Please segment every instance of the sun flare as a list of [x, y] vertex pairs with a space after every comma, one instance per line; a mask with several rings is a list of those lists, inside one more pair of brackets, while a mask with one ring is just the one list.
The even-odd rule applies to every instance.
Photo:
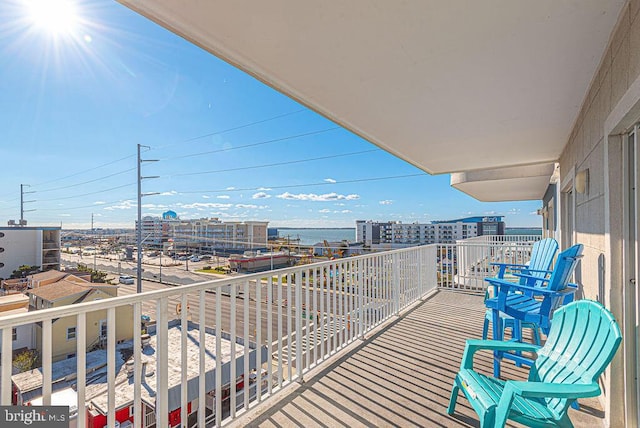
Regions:
[[74, 2], [70, 0], [24, 0], [28, 9], [30, 18], [34, 26], [48, 31], [55, 34], [72, 33], [76, 26], [78, 21], [78, 17]]

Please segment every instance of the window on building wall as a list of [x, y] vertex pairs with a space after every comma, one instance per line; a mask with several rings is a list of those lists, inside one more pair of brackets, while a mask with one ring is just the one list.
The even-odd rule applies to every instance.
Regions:
[[74, 340], [76, 337], [76, 327], [74, 326], [72, 327], [68, 327], [67, 330], [67, 340]]
[[12, 328], [12, 341], [17, 341], [17, 330], [16, 328]]

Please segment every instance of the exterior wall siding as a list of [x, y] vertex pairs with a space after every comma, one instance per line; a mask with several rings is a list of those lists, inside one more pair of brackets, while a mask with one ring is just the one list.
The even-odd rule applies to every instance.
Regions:
[[[618, 23], [610, 38], [610, 42], [602, 58], [600, 66], [585, 97], [584, 102], [560, 159], [560, 182], [565, 183], [573, 172], [589, 169], [589, 184], [586, 192], [582, 194], [575, 192], [575, 218], [573, 241], [585, 244], [585, 254], [575, 278], [581, 283], [584, 297], [601, 301], [612, 310], [622, 324], [622, 290], [620, 285], [622, 266], [622, 204], [621, 141], [614, 142], [605, 132], [605, 122], [632, 84], [640, 75], [640, 0], [632, 0], [625, 5], [620, 15]], [[619, 353], [604, 378], [605, 405], [608, 426], [624, 426], [624, 370], [623, 351]]]

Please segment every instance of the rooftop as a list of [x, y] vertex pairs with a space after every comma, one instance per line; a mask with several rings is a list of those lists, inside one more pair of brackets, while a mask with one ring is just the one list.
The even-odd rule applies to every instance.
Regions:
[[[107, 383], [107, 350], [97, 350], [87, 353], [87, 376], [86, 401], [93, 404], [94, 408], [105, 414], [108, 408]], [[132, 359], [133, 342], [130, 340], [117, 345], [116, 360], [116, 382], [115, 409], [134, 403], [134, 388], [133, 377], [128, 377], [125, 362]], [[157, 337], [152, 333], [149, 345], [142, 350], [142, 364], [145, 364], [141, 399], [151, 406], [155, 405], [157, 375], [156, 370], [156, 355]], [[181, 326], [174, 322], [168, 330], [169, 357], [168, 362], [168, 381], [169, 391], [181, 385], [182, 377], [181, 366]], [[199, 328], [197, 324], [189, 323], [187, 346], [189, 393], [190, 401], [197, 397], [198, 392], [199, 358]], [[37, 369], [15, 375], [11, 378], [23, 396], [24, 402], [33, 400], [41, 396], [42, 380], [42, 369]], [[53, 392], [59, 391], [74, 385], [76, 372], [77, 358], [74, 357], [57, 362], [52, 365]], [[213, 389], [215, 380], [215, 356], [209, 350], [216, 348], [216, 336], [212, 330], [207, 328], [205, 332], [206, 354], [205, 352], [206, 381], [207, 389]], [[232, 349], [231, 342], [224, 338], [224, 332], [221, 341], [221, 349], [223, 365], [231, 361]], [[174, 399], [169, 399], [170, 411], [179, 407], [180, 395], [179, 390]], [[236, 357], [241, 358], [244, 352], [244, 346], [240, 338], [235, 350]], [[238, 362], [237, 375], [243, 374], [243, 365]], [[223, 372], [223, 384], [228, 383]]]

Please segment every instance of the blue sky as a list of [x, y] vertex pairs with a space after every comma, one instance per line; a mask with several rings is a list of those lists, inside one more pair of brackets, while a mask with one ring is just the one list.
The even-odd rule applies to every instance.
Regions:
[[[160, 194], [143, 198], [143, 214], [158, 215], [171, 208], [183, 218], [218, 217], [223, 220], [268, 220], [272, 226], [313, 227], [353, 227], [356, 219], [391, 220], [406, 222], [424, 222], [474, 215], [506, 215], [507, 226], [540, 226], [540, 217], [534, 214], [541, 201], [498, 203], [481, 203], [449, 186], [449, 175], [431, 176], [361, 139], [220, 60], [113, 1], [76, 1], [74, 18], [60, 30], [55, 24], [64, 24], [65, 16], [49, 22], [50, 13], [41, 19], [20, 0], [0, 2], [0, 150], [3, 184], [0, 194], [0, 221], [19, 218], [19, 184], [30, 184], [26, 218], [33, 225], [60, 225], [66, 228], [88, 227], [93, 212], [96, 227], [133, 227], [136, 216], [136, 144], [150, 146], [142, 158], [159, 160], [143, 164], [143, 175], [160, 177], [143, 181], [143, 192]], [[60, 0], [39, 0], [44, 4]]]

